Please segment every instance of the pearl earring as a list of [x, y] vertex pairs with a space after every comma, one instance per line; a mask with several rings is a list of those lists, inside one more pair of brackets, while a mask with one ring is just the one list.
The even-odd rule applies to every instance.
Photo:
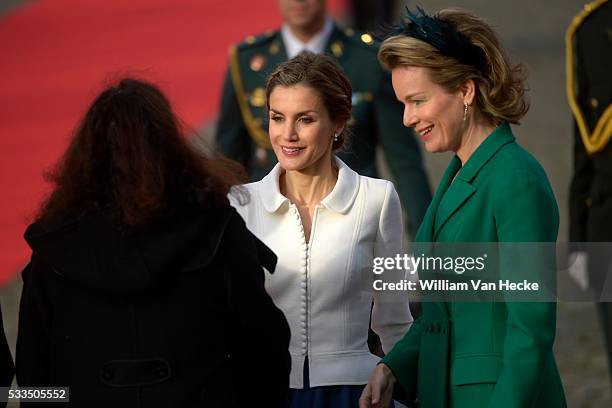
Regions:
[[339, 140], [338, 135], [338, 133], [334, 133], [333, 141], [336, 142]]

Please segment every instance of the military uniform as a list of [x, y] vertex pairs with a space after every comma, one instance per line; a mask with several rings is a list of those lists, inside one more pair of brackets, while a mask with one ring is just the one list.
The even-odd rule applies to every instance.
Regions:
[[[423, 168], [419, 146], [413, 134], [402, 126], [402, 106], [396, 101], [389, 75], [382, 70], [377, 60], [378, 45], [369, 34], [359, 34], [348, 28], [343, 30], [334, 25], [324, 53], [335, 57], [346, 73], [353, 87], [353, 101], [352, 118], [349, 124], [350, 137], [346, 150], [337, 154], [342, 160], [361, 175], [378, 177], [375, 162], [375, 148], [381, 142], [401, 200], [408, 215], [408, 230], [411, 236], [415, 234], [431, 198], [430, 188]], [[232, 48], [230, 65], [224, 84], [216, 138], [217, 145], [221, 152], [245, 165], [253, 181], [259, 180], [271, 170], [277, 160], [271, 147], [267, 131], [268, 118], [265, 91], [267, 76], [281, 63], [287, 60], [287, 55], [280, 31], [272, 31], [257, 37], [249, 37], [242, 43]]]
[[[574, 173], [570, 190], [570, 242], [612, 242], [612, 145], [610, 141], [612, 134], [612, 2], [605, 0], [598, 0], [587, 5], [574, 19], [568, 30], [566, 39], [567, 51], [567, 89], [569, 102], [575, 119], [574, 126]], [[607, 285], [604, 279], [612, 279], [610, 268], [610, 254], [589, 259], [589, 280], [592, 287], [597, 291]], [[612, 303], [599, 302], [598, 306], [608, 349], [609, 364], [612, 371]]]

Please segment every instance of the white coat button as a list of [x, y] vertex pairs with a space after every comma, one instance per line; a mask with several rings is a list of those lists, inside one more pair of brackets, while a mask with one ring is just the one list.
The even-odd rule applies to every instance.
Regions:
[[300, 287], [305, 289], [306, 287], [306, 282], [301, 282]]

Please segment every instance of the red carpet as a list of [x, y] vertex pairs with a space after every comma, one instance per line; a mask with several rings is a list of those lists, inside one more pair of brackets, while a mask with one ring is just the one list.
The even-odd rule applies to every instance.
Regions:
[[[217, 105], [229, 44], [243, 39], [246, 35], [278, 26], [280, 19], [275, 0], [256, 1], [234, 0], [39, 0], [17, 9], [0, 21], [0, 48], [3, 54], [0, 69], [0, 132], [2, 143], [0, 186], [2, 197], [0, 209], [0, 287], [12, 278], [27, 261], [30, 252], [22, 237], [23, 231], [35, 213], [38, 203], [48, 189], [42, 178], [43, 171], [55, 162], [65, 147], [71, 131], [87, 106], [108, 80], [127, 74], [154, 81], [164, 89], [171, 99], [177, 112], [190, 126], [197, 128], [214, 115]], [[344, 0], [328, 1], [328, 7], [334, 15], [344, 10]]]

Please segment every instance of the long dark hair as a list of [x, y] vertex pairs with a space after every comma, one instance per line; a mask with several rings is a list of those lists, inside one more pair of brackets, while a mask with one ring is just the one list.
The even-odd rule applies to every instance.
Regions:
[[61, 159], [45, 177], [56, 186], [41, 208], [38, 219], [47, 221], [66, 214], [79, 215], [109, 207], [116, 210], [119, 224], [130, 227], [140, 225], [165, 212], [175, 210], [186, 205], [194, 205], [202, 207], [227, 203], [226, 196], [231, 186], [242, 183], [245, 179], [245, 174], [240, 165], [223, 158], [207, 158], [195, 150], [186, 139], [183, 126], [174, 113], [168, 100], [155, 85], [136, 79], [126, 78], [104, 90], [95, 100], [79, 124], [69, 146]]

